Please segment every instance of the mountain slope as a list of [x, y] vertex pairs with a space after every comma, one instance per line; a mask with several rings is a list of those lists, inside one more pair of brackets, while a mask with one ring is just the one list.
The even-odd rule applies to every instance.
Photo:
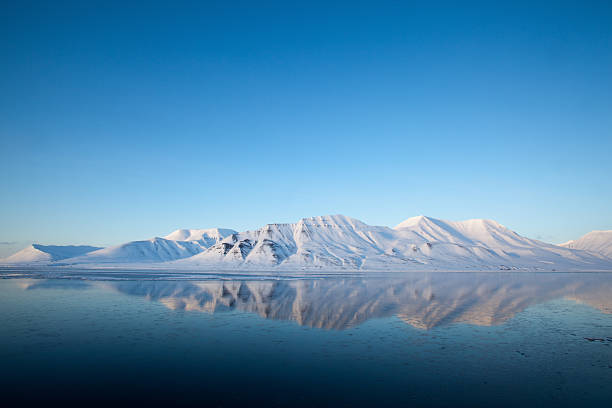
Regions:
[[85, 263], [89, 264], [94, 263], [155, 263], [171, 261], [190, 257], [219, 242], [229, 235], [237, 232], [229, 229], [211, 228], [212, 229], [180, 229], [175, 231], [163, 238], [156, 237], [148, 240], [136, 241], [99, 250], [82, 256], [69, 259], [64, 262], [68, 263]]
[[585, 250], [600, 253], [612, 259], [612, 230], [608, 230], [606, 231], [593, 231], [586, 234], [580, 238], [560, 245], [560, 246], [573, 249]]
[[461, 221], [448, 221], [421, 216], [410, 218], [394, 228], [401, 236], [412, 242], [418, 243], [427, 242], [426, 246], [420, 245], [419, 250], [437, 260], [447, 259], [453, 262], [486, 265], [493, 265], [498, 264], [501, 269], [512, 268], [551, 269], [576, 268], [610, 268], [609, 264], [604, 257], [580, 251], [572, 250], [521, 236], [515, 232], [492, 220], [476, 219]]
[[238, 232], [232, 229], [214, 228], [209, 229], [179, 229], [165, 236], [164, 239], [176, 241], [196, 241], [206, 248], [218, 243], [228, 236]]
[[47, 245], [33, 244], [28, 247], [2, 260], [3, 263], [11, 264], [46, 263], [65, 259], [81, 255], [101, 249], [100, 247], [86, 246], [65, 246]]
[[89, 263], [142, 263], [163, 262], [175, 260], [192, 256], [205, 250], [198, 242], [192, 241], [174, 241], [156, 237], [150, 240], [136, 241], [129, 242], [125, 244], [109, 247], [85, 254], [85, 255], [64, 260], [65, 263], [76, 264]]
[[428, 241], [433, 241], [446, 242], [465, 245], [492, 247], [509, 246], [528, 246], [537, 245], [535, 241], [521, 236], [500, 224], [492, 220], [480, 219], [474, 219], [463, 221], [446, 221], [423, 216], [409, 218], [393, 228], [397, 231], [402, 231], [404, 236], [408, 236], [417, 241], [421, 238]]

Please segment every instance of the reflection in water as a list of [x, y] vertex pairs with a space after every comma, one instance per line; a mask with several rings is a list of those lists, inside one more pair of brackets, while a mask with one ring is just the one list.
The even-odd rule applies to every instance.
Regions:
[[[295, 321], [304, 326], [331, 329], [342, 329], [357, 325], [369, 319], [395, 315], [414, 327], [428, 329], [453, 323], [466, 323], [484, 326], [500, 324], [531, 305], [559, 298], [569, 299], [592, 306], [605, 313], [612, 313], [612, 277], [605, 274], [537, 274], [475, 273], [471, 274], [449, 273], [415, 273], [403, 275], [399, 278], [336, 278], [293, 280], [187, 281], [137, 281], [91, 282], [90, 285], [101, 286], [126, 294], [145, 297], [150, 300], [160, 302], [170, 309], [212, 313], [234, 309], [255, 313], [265, 318]], [[53, 281], [30, 281], [26, 288], [54, 288]], [[72, 286], [76, 289], [83, 287], [81, 282]]]
[[[199, 406], [382, 407], [415, 406], [444, 407], [597, 407], [610, 405], [612, 391], [612, 274], [419, 273], [371, 277], [315, 277], [279, 280], [257, 275], [230, 280], [228, 276], [177, 275], [157, 280], [159, 275], [136, 279], [121, 271], [112, 273], [64, 274], [72, 279], [0, 279], [0, 357], [4, 370], [0, 370], [0, 385], [5, 400], [29, 398], [39, 405], [71, 399], [74, 406], [103, 405]], [[335, 330], [309, 330], [308, 326]]]

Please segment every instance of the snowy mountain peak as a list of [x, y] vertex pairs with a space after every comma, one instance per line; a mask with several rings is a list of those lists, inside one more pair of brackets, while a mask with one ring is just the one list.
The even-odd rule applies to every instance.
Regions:
[[404, 228], [412, 228], [416, 226], [442, 227], [445, 225], [451, 225], [459, 227], [461, 229], [497, 229], [510, 231], [504, 226], [493, 220], [487, 219], [470, 219], [462, 221], [448, 221], [422, 215], [412, 217], [405, 220], [394, 227], [396, 230]]
[[202, 239], [206, 237], [217, 238], [222, 238], [237, 232], [231, 229], [217, 228], [211, 228], [207, 229], [177, 229], [163, 238], [176, 241], [197, 241]]
[[533, 245], [533, 240], [521, 237], [517, 234], [504, 226], [493, 220], [483, 219], [472, 219], [461, 221], [447, 221], [424, 216], [420, 216], [410, 218], [397, 225], [394, 229], [404, 236], [434, 242], [447, 242], [464, 245], [477, 245], [495, 248], [501, 245], [526, 246]]
[[429, 222], [430, 218], [423, 215], [421, 215], [417, 216], [411, 217], [403, 221], [394, 227], [394, 229], [408, 228], [422, 223], [426, 223]]
[[612, 259], [612, 230], [596, 230], [588, 233], [576, 240], [572, 240], [560, 245], [560, 246], [573, 249], [586, 250], [602, 254]]
[[306, 225], [324, 227], [334, 226], [335, 227], [343, 226], [358, 227], [367, 227], [367, 225], [360, 220], [339, 214], [329, 215], [310, 217], [301, 219], [298, 223], [298, 225]]

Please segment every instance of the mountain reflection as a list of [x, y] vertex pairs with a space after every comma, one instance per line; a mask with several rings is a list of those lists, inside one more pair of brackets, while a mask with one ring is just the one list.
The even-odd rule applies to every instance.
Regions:
[[[612, 276], [604, 274], [561, 274], [415, 273], [396, 278], [336, 278], [291, 280], [191, 281], [136, 281], [96, 282], [92, 284], [130, 295], [145, 297], [150, 300], [159, 302], [171, 309], [213, 313], [235, 309], [255, 313], [264, 318], [295, 321], [303, 326], [331, 329], [342, 329], [357, 325], [369, 319], [394, 315], [416, 328], [428, 329], [453, 323], [464, 323], [485, 326], [501, 324], [531, 305], [562, 298], [569, 299], [592, 306], [605, 313], [612, 313]], [[36, 288], [47, 288], [45, 284], [35, 283]]]

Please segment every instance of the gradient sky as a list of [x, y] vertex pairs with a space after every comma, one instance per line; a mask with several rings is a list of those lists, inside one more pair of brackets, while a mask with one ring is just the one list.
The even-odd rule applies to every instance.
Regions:
[[428, 5], [405, 2], [280, 2], [145, 2], [38, 2], [19, 1], [0, 5], [0, 163], [2, 199], [0, 203], [0, 256], [32, 242], [106, 245], [167, 234], [177, 228], [227, 227], [240, 230], [256, 228], [268, 222], [294, 222], [303, 217], [341, 212], [372, 224], [393, 226], [408, 217], [421, 214], [445, 219], [492, 218], [526, 236], [559, 243], [595, 229], [612, 229], [612, 3], [605, 2], [435, 2]]

